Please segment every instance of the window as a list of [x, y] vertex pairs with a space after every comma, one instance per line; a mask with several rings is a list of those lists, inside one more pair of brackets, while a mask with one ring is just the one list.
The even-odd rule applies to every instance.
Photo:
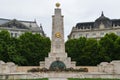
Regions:
[[83, 27], [80, 28], [83, 29]]
[[87, 32], [86, 37], [87, 39], [89, 35], [89, 34]]
[[15, 37], [17, 37], [17, 33], [15, 33]]
[[14, 37], [14, 35], [15, 34], [11, 33], [11, 37]]
[[96, 33], [91, 34], [94, 36], [92, 37], [96, 37]]
[[104, 37], [104, 32], [101, 32], [100, 35], [102, 37]]
[[79, 34], [79, 37], [82, 37], [82, 34]]
[[93, 33], [93, 36], [97, 35], [95, 34], [97, 33]]
[[87, 29], [90, 29], [90, 27], [87, 27]]
[[117, 32], [117, 35], [120, 36], [120, 32]]
[[103, 31], [101, 34], [100, 32], [100, 35], [104, 35]]
[[75, 35], [73, 35], [73, 38], [75, 38]]

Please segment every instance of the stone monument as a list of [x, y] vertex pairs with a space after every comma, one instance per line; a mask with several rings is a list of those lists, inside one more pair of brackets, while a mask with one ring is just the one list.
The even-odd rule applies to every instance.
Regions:
[[46, 57], [44, 62], [40, 62], [40, 66], [43, 67], [47, 68], [48, 69], [59, 69], [72, 68], [70, 67], [74, 68], [76, 63], [77, 62], [72, 61], [71, 63], [71, 58], [69, 57], [67, 57], [67, 53], [65, 51], [64, 35], [64, 23], [63, 19], [64, 17], [61, 13], [60, 4], [58, 3], [56, 3], [56, 6], [54, 14], [52, 17], [52, 37], [51, 46], [51, 50], [48, 56], [49, 57]]

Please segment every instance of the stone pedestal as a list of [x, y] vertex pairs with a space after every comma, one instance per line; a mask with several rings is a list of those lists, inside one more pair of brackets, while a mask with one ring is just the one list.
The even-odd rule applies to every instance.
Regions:
[[[69, 57], [64, 58], [66, 57], [61, 58], [63, 57], [59, 58], [59, 61], [61, 61], [66, 65], [66, 69], [67, 68], [73, 67], [71, 65], [71, 58]], [[45, 58], [45, 65], [47, 69], [49, 69], [51, 64], [55, 61], [57, 61], [57, 58], [53, 57], [47, 57], [49, 58]]]
[[120, 60], [115, 60], [109, 63], [107, 62], [101, 62], [98, 66], [98, 71], [100, 72], [104, 72], [110, 74], [120, 74]]
[[8, 62], [6, 63], [2, 61], [0, 61], [0, 74], [7, 73], [13, 73], [17, 71], [17, 65], [16, 65], [12, 62]]
[[3, 73], [3, 65], [6, 63], [0, 60], [0, 74]]

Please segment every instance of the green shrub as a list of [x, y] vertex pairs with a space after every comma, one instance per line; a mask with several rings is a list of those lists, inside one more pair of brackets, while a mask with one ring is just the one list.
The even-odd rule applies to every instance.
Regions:
[[72, 68], [67, 68], [63, 70], [55, 69], [57, 70], [50, 70], [46, 68], [41, 68], [43, 69], [37, 68], [33, 68], [27, 71], [30, 72], [48, 72], [52, 71], [63, 72], [88, 72], [88, 68], [85, 68], [75, 69], [71, 67]]
[[39, 79], [19, 79], [22, 80], [48, 80], [48, 78], [41, 78]]
[[80, 68], [79, 71], [82, 72], [88, 72], [88, 69], [86, 68]]

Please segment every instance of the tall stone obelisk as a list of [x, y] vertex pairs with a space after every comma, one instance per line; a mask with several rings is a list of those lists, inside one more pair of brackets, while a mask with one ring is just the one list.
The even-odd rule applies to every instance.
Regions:
[[62, 68], [60, 67], [65, 68], [75, 67], [75, 62], [71, 62], [71, 58], [69, 57], [67, 57], [67, 53], [65, 51], [64, 35], [64, 26], [63, 15], [61, 13], [60, 4], [58, 3], [56, 3], [56, 6], [54, 14], [52, 17], [52, 36], [51, 47], [51, 51], [48, 56], [48, 57], [45, 58], [45, 62], [40, 62], [40, 66], [42, 66], [48, 69], [53, 68]]
[[61, 14], [61, 9], [59, 8], [60, 4], [58, 3], [56, 3], [57, 9], [56, 7], [54, 14], [56, 14], [52, 16], [52, 40], [51, 47], [51, 51], [49, 55], [49, 57], [67, 57], [67, 53], [66, 55], [65, 51], [64, 36], [64, 29], [63, 16]]

